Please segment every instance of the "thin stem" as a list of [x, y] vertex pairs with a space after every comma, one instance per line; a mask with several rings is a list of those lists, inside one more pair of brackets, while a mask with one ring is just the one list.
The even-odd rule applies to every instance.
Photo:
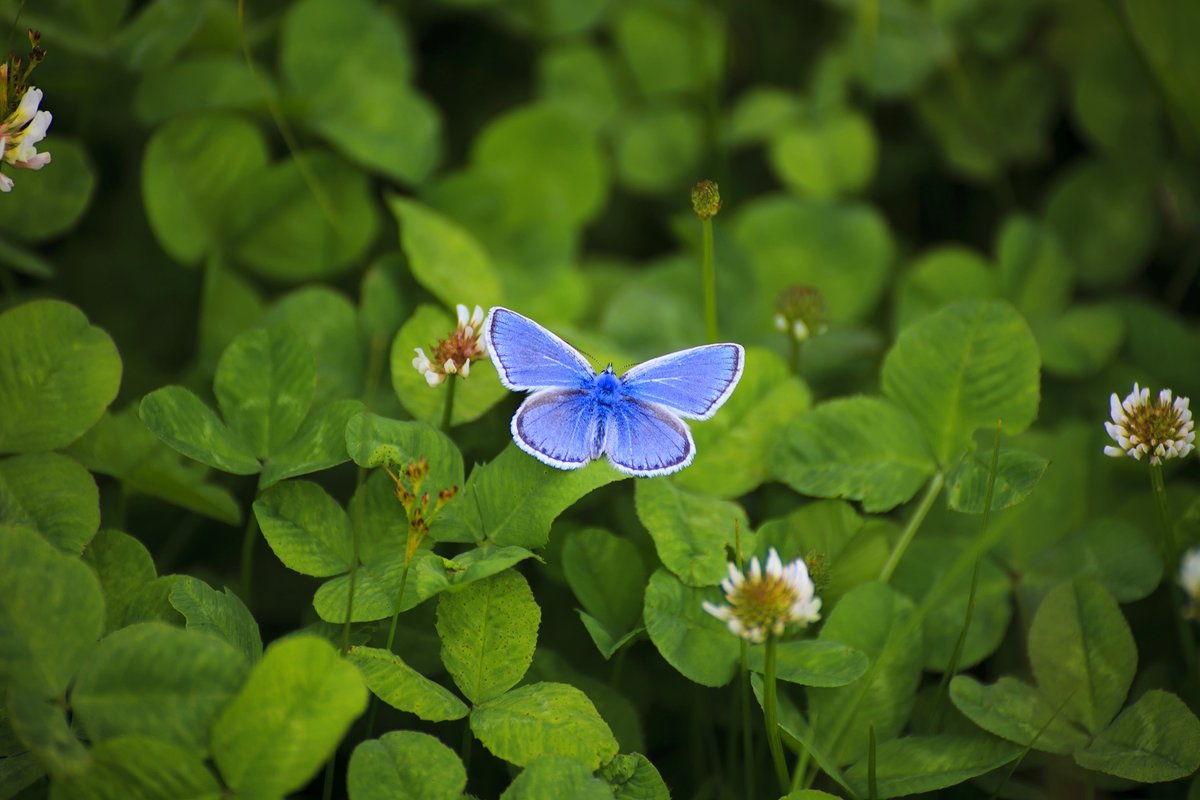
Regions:
[[766, 646], [764, 678], [764, 702], [763, 707], [768, 745], [781, 790], [785, 794], [789, 792], [791, 781], [784, 759], [777, 721], [777, 695], [776, 674], [777, 640], [773, 633], [768, 635]]
[[704, 296], [706, 331], [708, 342], [718, 342], [718, 336], [716, 293], [716, 275], [714, 258], [713, 229], [712, 218], [701, 220], [702, 230], [702, 275]]
[[[405, 564], [395, 605], [395, 610], [392, 617], [386, 643], [386, 650], [392, 653], [398, 626], [398, 620], [400, 613], [411, 562]], [[367, 722], [367, 738], [373, 738], [378, 707], [378, 703], [372, 703]]]
[[252, 508], [248, 515], [248, 520], [244, 531], [241, 556], [241, 579], [242, 597], [248, 608], [251, 606], [254, 549], [257, 539], [257, 518]]
[[447, 376], [446, 384], [447, 388], [444, 403], [441, 425], [441, 430], [450, 430], [451, 422], [455, 397], [455, 391], [457, 383], [457, 375], [451, 374]]
[[748, 647], [745, 640], [741, 638], [740, 643], [741, 671], [740, 692], [743, 762], [746, 798], [752, 798], [756, 796], [755, 778], [756, 774], [753, 762], [753, 737], [750, 706], [751, 700], [750, 674], [748, 663]]
[[468, 718], [463, 718], [463, 735], [460, 747], [460, 759], [462, 762], [465, 770], [469, 775], [473, 745], [473, 736]]
[[323, 793], [323, 800], [332, 800], [335, 766], [334, 762], [336, 757], [336, 754], [329, 759], [326, 765]]
[[343, 626], [341, 652], [346, 653], [350, 648], [350, 637], [352, 613], [355, 596], [357, 569], [359, 563], [360, 549], [360, 538], [358, 521], [354, 519], [352, 527], [352, 560], [349, 575], [349, 583], [348, 596], [345, 619]]
[[944, 484], [944, 475], [938, 471], [927, 485], [926, 491], [905, 528], [901, 536], [880, 572], [879, 580], [884, 583], [888, 582], [928, 513]]
[[789, 332], [788, 337], [790, 343], [789, 354], [789, 364], [792, 374], [799, 376], [800, 372], [801, 341]]
[[1190, 626], [1183, 612], [1186, 602], [1180, 587], [1173, 579], [1174, 572], [1179, 568], [1180, 555], [1179, 548], [1170, 519], [1161, 464], [1150, 464], [1150, 473], [1152, 486], [1162, 530], [1166, 577], [1165, 581], [1169, 588], [1168, 595], [1170, 606], [1168, 613], [1174, 618], [1181, 652], [1185, 665], [1184, 674], [1190, 677], [1188, 686], [1194, 702], [1200, 702], [1200, 694], [1197, 689], [1198, 662], [1197, 645]]

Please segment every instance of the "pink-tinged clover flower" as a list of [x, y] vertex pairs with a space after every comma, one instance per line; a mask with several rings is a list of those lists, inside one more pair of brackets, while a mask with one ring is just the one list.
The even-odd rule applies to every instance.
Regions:
[[458, 304], [457, 309], [457, 328], [446, 338], [438, 341], [431, 356], [427, 356], [423, 348], [415, 348], [416, 357], [412, 361], [413, 368], [422, 373], [430, 387], [440, 385], [448, 375], [460, 375], [464, 378], [469, 376], [471, 362], [487, 358], [486, 346], [481, 334], [484, 315], [482, 308], [477, 305], [472, 313], [466, 305]]
[[751, 558], [747, 571], [744, 575], [733, 562], [729, 564], [729, 575], [721, 584], [727, 605], [719, 605], [705, 601], [702, 605], [705, 611], [726, 623], [732, 633], [752, 642], [761, 643], [770, 635], [780, 636], [789, 624], [807, 625], [820, 619], [821, 599], [815, 596], [815, 588], [804, 559], [798, 559], [785, 566], [773, 547], [767, 554], [765, 573], [756, 555]]
[[[28, 76], [45, 55], [38, 43], [40, 36], [30, 29], [29, 34], [32, 49], [25, 64], [13, 55], [0, 68], [0, 106], [5, 116], [0, 123], [0, 160], [16, 168], [38, 170], [52, 161], [50, 153], [37, 151], [36, 145], [44, 139], [53, 118], [49, 111], [39, 109], [43, 96], [42, 90], [28, 84]], [[0, 192], [10, 192], [14, 182], [10, 176], [0, 173]]]
[[1193, 450], [1195, 436], [1193, 419], [1189, 407], [1189, 399], [1185, 397], [1172, 397], [1171, 389], [1164, 389], [1158, 394], [1157, 402], [1151, 402], [1149, 390], [1135, 383], [1132, 391], [1122, 402], [1114, 392], [1110, 399], [1112, 421], [1104, 423], [1108, 434], [1116, 441], [1118, 446], [1107, 445], [1103, 452], [1111, 457], [1129, 456], [1139, 461], [1147, 455], [1151, 465], [1159, 465], [1163, 460], [1184, 457]]

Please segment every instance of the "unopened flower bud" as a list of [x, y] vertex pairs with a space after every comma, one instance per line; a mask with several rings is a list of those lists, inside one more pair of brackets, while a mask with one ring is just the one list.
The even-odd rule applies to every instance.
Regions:
[[694, 213], [701, 220], [708, 220], [717, 214], [721, 207], [721, 200], [717, 183], [710, 180], [702, 180], [695, 184], [691, 191], [691, 200]]

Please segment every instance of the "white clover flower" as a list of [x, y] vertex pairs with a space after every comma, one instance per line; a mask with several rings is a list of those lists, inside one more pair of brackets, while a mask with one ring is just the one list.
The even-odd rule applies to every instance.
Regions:
[[1200, 603], [1200, 547], [1190, 549], [1183, 557], [1179, 569], [1178, 581], [1180, 585], [1194, 603]]
[[472, 312], [466, 305], [458, 304], [456, 308], [457, 318], [457, 327], [447, 338], [439, 340], [433, 350], [432, 356], [427, 356], [422, 348], [415, 348], [417, 357], [412, 360], [413, 367], [424, 375], [428, 384], [432, 387], [439, 385], [450, 375], [459, 375], [466, 379], [469, 375], [471, 362], [486, 358], [486, 348], [482, 334], [484, 315], [483, 309], [477, 305]]
[[[53, 119], [49, 111], [38, 110], [43, 94], [39, 88], [31, 87], [24, 92], [16, 108], [0, 124], [0, 152], [3, 162], [18, 168], [37, 170], [51, 162], [51, 155], [45, 152], [39, 153], [35, 145], [43, 140]], [[13, 184], [11, 177], [0, 174], [0, 191], [5, 192], [11, 191]], [[6, 77], [7, 69], [7, 65], [0, 68], [4, 72]]]
[[1159, 393], [1156, 404], [1150, 401], [1148, 388], [1141, 388], [1136, 382], [1132, 391], [1122, 402], [1114, 392], [1110, 399], [1112, 421], [1105, 423], [1106, 431], [1120, 446], [1105, 446], [1104, 453], [1112, 457], [1129, 456], [1140, 461], [1143, 456], [1149, 456], [1149, 462], [1155, 466], [1165, 459], [1187, 456], [1193, 449], [1195, 436], [1193, 419], [1189, 407], [1189, 399], [1185, 397], [1172, 398], [1172, 390], [1164, 389]]
[[751, 558], [747, 575], [743, 574], [733, 562], [729, 564], [729, 576], [721, 584], [728, 606], [705, 602], [701, 605], [706, 612], [725, 622], [733, 634], [758, 644], [765, 641], [768, 634], [781, 635], [788, 624], [795, 623], [805, 626], [820, 619], [821, 599], [815, 596], [815, 588], [804, 559], [798, 559], [784, 566], [776, 550], [771, 547], [767, 557], [765, 575], [756, 556]]
[[801, 285], [793, 285], [784, 289], [776, 299], [776, 312], [773, 319], [775, 328], [799, 342], [805, 341], [814, 335], [822, 335], [828, 330], [824, 299], [820, 292], [812, 287]]

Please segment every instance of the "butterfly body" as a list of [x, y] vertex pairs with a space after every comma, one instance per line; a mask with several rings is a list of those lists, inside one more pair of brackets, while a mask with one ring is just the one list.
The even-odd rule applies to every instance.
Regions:
[[744, 352], [739, 344], [718, 344], [693, 348], [648, 361], [618, 376], [611, 364], [597, 373], [579, 352], [545, 328], [515, 312], [497, 307], [490, 312], [483, 328], [489, 352], [503, 384], [511, 390], [532, 392], [512, 418], [511, 430], [517, 446], [544, 463], [562, 469], [576, 469], [605, 455], [616, 469], [635, 476], [667, 475], [690, 464], [695, 454], [694, 440], [681, 417], [708, 419], [734, 390], [743, 369]]

